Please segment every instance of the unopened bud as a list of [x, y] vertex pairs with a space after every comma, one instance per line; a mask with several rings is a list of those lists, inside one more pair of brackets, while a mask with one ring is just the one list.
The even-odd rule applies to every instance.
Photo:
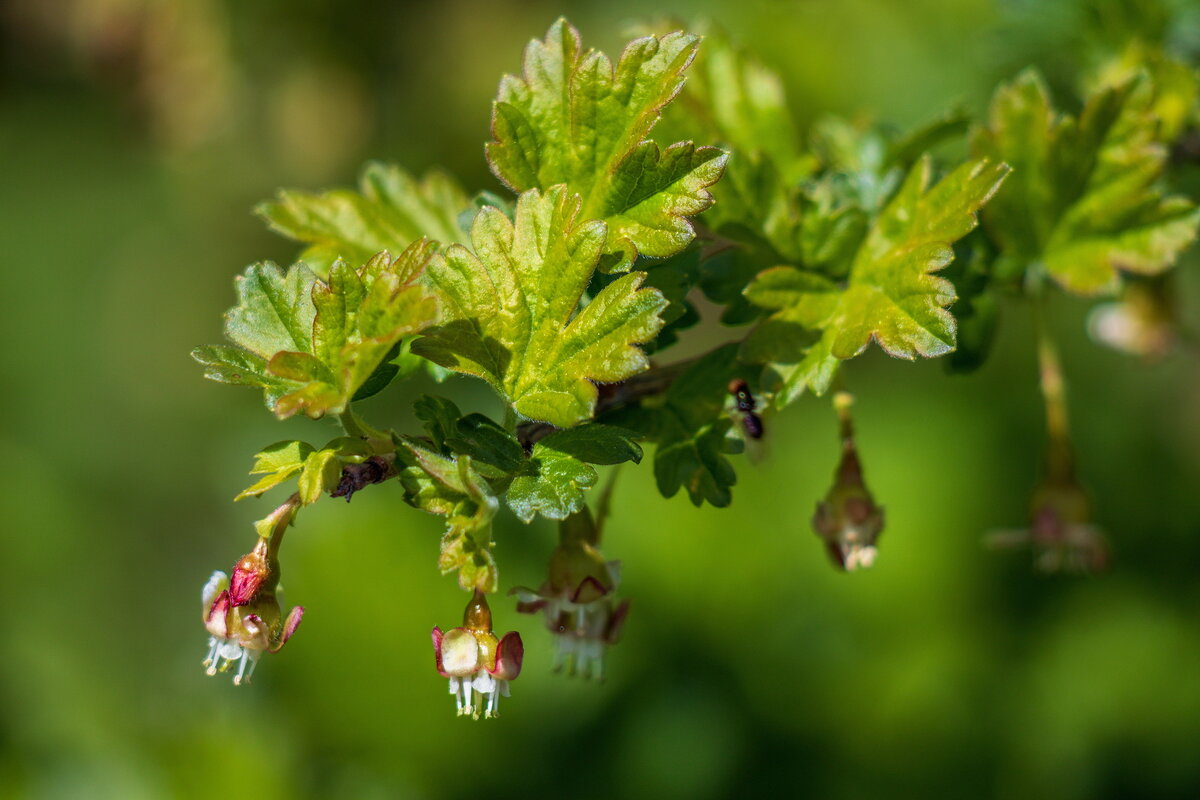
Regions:
[[876, 542], [884, 527], [883, 509], [876, 504], [863, 479], [863, 471], [854, 440], [853, 428], [849, 410], [853, 400], [852, 396], [840, 391], [833, 400], [839, 416], [842, 442], [842, 455], [835, 473], [834, 483], [825, 499], [818, 503], [811, 525], [824, 543], [833, 563], [840, 568], [850, 570], [872, 566], [876, 556]]

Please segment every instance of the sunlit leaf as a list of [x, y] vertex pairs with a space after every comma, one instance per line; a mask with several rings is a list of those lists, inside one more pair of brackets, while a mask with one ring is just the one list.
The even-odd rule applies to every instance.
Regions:
[[[933, 274], [948, 265], [953, 257], [952, 244], [976, 227], [976, 211], [992, 196], [1008, 172], [1007, 166], [982, 160], [965, 163], [930, 187], [930, 162], [926, 158], [913, 167], [901, 188], [873, 223], [856, 254], [845, 284], [791, 267], [778, 267], [763, 272], [745, 291], [753, 303], [776, 311], [747, 341], [748, 351], [772, 352], [775, 370], [782, 378], [776, 401], [784, 406], [807, 388], [819, 394], [827, 389], [839, 362], [857, 356], [874, 340], [889, 354], [898, 358], [933, 357], [949, 353], [955, 346], [956, 322], [947, 307], [957, 298], [952, 283]], [[802, 351], [792, 350], [790, 358], [780, 353], [801, 339], [796, 331], [821, 330], [821, 336]]]
[[492, 127], [495, 140], [487, 145], [487, 156], [496, 175], [516, 192], [564, 184], [583, 198], [582, 219], [604, 219], [609, 225], [605, 252], [614, 255], [608, 266], [627, 269], [638, 254], [661, 258], [680, 251], [695, 237], [688, 218], [705, 210], [712, 202], [707, 188], [720, 178], [727, 156], [719, 149], [681, 141], [663, 149], [647, 138], [664, 108], [679, 92], [685, 71], [695, 55], [699, 37], [678, 32], [659, 37], [649, 36], [630, 42], [615, 65], [604, 53], [583, 50], [578, 32], [562, 18], [552, 25], [544, 40], [533, 40], [526, 49], [523, 76], [504, 76], [494, 107]]
[[362, 174], [359, 191], [337, 189], [318, 194], [289, 190], [280, 192], [277, 201], [261, 204], [256, 210], [277, 232], [308, 245], [299, 258], [324, 276], [338, 258], [354, 264], [362, 264], [383, 250], [398, 254], [422, 237], [445, 243], [465, 240], [464, 229], [459, 227], [458, 216], [470, 203], [468, 197], [452, 178], [440, 172], [432, 171], [419, 181], [397, 166], [374, 162], [367, 165]]
[[596, 382], [618, 382], [647, 367], [646, 356], [637, 344], [651, 340], [663, 324], [659, 315], [667, 302], [657, 290], [640, 288], [645, 273], [630, 273], [603, 288], [581, 309], [579, 305], [607, 238], [604, 222], [579, 218], [580, 200], [560, 186], [545, 193], [533, 189], [520, 196], [513, 222], [497, 209], [485, 208], [477, 217], [471, 234], [473, 251], [457, 244], [430, 262], [428, 277], [444, 299], [444, 323], [414, 344], [412, 350], [447, 368], [484, 378], [523, 416], [567, 427], [591, 416], [597, 394]]

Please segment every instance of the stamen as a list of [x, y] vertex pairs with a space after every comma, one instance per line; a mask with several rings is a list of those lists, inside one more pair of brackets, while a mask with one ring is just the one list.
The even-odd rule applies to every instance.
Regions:
[[249, 661], [249, 652], [244, 649], [240, 662], [238, 671], [233, 680], [234, 685], [241, 685], [248, 661]]
[[206, 673], [211, 676], [216, 674], [216, 669], [217, 651], [219, 644], [218, 640], [214, 637], [209, 637], [209, 650], [207, 656], [202, 662], [202, 666], [208, 667]]
[[259, 657], [260, 653], [253, 653], [250, 662], [249, 668], [247, 671], [245, 679], [246, 683], [249, 684], [252, 675], [255, 670]]

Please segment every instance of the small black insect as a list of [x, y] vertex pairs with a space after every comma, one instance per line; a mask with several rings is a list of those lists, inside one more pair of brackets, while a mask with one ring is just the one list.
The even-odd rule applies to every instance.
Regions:
[[747, 437], [757, 440], [764, 436], [764, 426], [762, 418], [756, 411], [757, 403], [745, 380], [734, 378], [729, 385], [729, 393], [734, 396], [736, 410], [740, 413], [742, 427]]

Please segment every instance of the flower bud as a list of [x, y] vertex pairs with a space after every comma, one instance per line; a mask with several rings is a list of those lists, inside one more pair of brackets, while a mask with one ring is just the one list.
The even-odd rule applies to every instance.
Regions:
[[842, 456], [836, 471], [834, 483], [825, 499], [818, 503], [812, 524], [818, 536], [822, 538], [833, 563], [840, 568], [848, 570], [871, 566], [876, 556], [876, 542], [884, 526], [883, 509], [875, 504], [874, 499], [864, 483], [861, 464], [857, 453], [849, 411], [853, 398], [846, 393], [840, 391], [833, 400], [840, 419], [842, 442]]
[[476, 720], [481, 713], [487, 718], [498, 716], [498, 696], [509, 696], [508, 682], [519, 677], [523, 659], [523, 644], [519, 633], [511, 632], [498, 639], [492, 630], [491, 612], [485, 596], [477, 588], [465, 610], [463, 626], [444, 632], [436, 626], [432, 631], [436, 668], [441, 676], [449, 679], [449, 691], [456, 696], [458, 716], [470, 715]]

